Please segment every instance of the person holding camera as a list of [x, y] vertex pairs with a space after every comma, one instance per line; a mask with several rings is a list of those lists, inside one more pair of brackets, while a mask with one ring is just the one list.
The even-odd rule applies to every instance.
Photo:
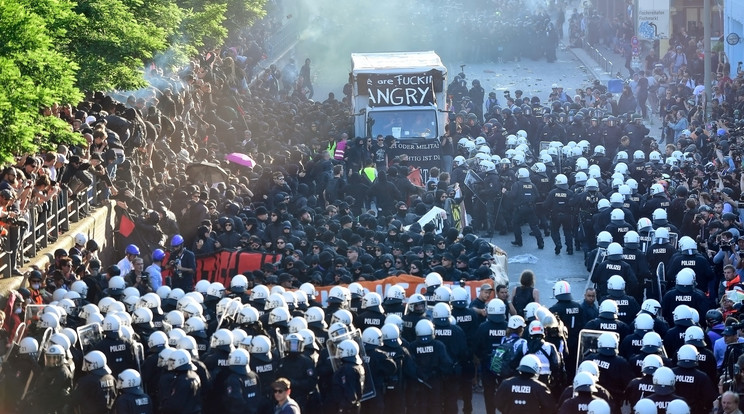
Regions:
[[665, 126], [670, 128], [674, 131], [674, 135], [673, 140], [675, 145], [683, 133], [688, 127], [688, 121], [684, 110], [678, 110], [676, 114], [676, 118], [669, 117], [665, 121]]
[[[4, 244], [5, 250], [9, 257], [11, 270], [13, 276], [20, 276], [24, 273], [17, 267], [22, 264], [22, 260], [19, 255], [19, 248], [22, 236], [28, 225], [24, 215], [24, 209], [23, 205], [25, 197], [29, 194], [30, 187], [26, 188], [17, 198], [16, 193], [13, 187], [7, 188], [0, 185], [0, 234], [7, 237]], [[12, 177], [13, 181], [17, 172], [13, 168], [4, 173], [6, 177]]]
[[737, 256], [736, 248], [734, 244], [734, 237], [732, 232], [728, 231], [723, 231], [716, 237], [719, 248], [713, 259], [714, 264], [721, 264], [724, 266], [731, 265], [735, 266], [738, 261]]
[[140, 296], [153, 291], [148, 273], [144, 271], [144, 260], [140, 257], [136, 257], [133, 262], [133, 268], [130, 273], [125, 276], [125, 280], [128, 286], [132, 286], [138, 289], [140, 293]]
[[103, 156], [98, 152], [91, 154], [89, 162], [90, 166], [89, 171], [96, 179], [97, 185], [104, 190], [102, 195], [103, 199], [108, 199], [109, 195], [115, 196], [119, 193], [112, 181], [104, 164]]
[[168, 263], [166, 268], [172, 270], [171, 283], [171, 288], [180, 288], [187, 292], [193, 291], [196, 268], [196, 261], [194, 253], [184, 247], [184, 239], [180, 234], [175, 234], [171, 241], [171, 250]]

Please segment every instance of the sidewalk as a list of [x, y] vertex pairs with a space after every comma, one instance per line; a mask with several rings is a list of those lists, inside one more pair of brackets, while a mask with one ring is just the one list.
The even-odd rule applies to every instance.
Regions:
[[[623, 79], [628, 79], [628, 71], [625, 67], [625, 58], [609, 49], [601, 45], [598, 50], [599, 54], [611, 64], [611, 72], [605, 70], [602, 62], [597, 62], [587, 49], [583, 48], [573, 48], [567, 47], [566, 50], [573, 54], [582, 64], [593, 78], [599, 80], [601, 84], [607, 86], [609, 80], [618, 79], [617, 75], [618, 71]], [[656, 116], [649, 115], [649, 120], [644, 123], [650, 131], [649, 136], [659, 140], [661, 133], [659, 126], [659, 121]]]
[[[580, 1], [572, 1], [570, 5], [565, 8], [565, 22], [562, 27], [563, 35], [561, 42], [563, 47], [567, 50], [572, 52], [583, 64], [591, 74], [603, 84], [607, 86], [607, 81], [613, 79], [617, 79], [616, 74], [619, 72], [624, 80], [629, 77], [628, 71], [625, 67], [625, 58], [604, 46], [597, 47], [598, 56], [591, 52], [586, 48], [574, 48], [568, 47], [570, 36], [569, 30], [570, 24], [571, 10], [575, 8], [584, 13], [584, 8]], [[608, 66], [606, 63], [612, 64]]]
[[585, 48], [566, 48], [579, 59], [596, 80], [597, 78], [602, 84], [606, 86], [608, 81], [612, 79], [617, 79], [616, 75], [619, 71], [624, 78], [627, 78], [627, 70], [624, 66], [625, 64], [625, 59], [621, 56], [609, 50], [598, 50], [604, 58], [612, 64], [612, 72], [607, 72], [600, 63], [593, 58]]

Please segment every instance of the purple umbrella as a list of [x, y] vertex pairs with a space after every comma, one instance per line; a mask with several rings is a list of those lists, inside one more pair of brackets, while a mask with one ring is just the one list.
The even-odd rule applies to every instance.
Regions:
[[255, 166], [255, 161], [249, 156], [245, 154], [241, 153], [231, 153], [227, 155], [226, 154], [225, 159], [229, 162], [244, 166], [251, 168]]

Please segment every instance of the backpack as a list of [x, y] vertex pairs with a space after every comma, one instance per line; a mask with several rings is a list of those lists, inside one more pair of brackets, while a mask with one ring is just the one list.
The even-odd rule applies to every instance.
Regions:
[[492, 373], [503, 379], [508, 378], [514, 375], [515, 371], [512, 363], [516, 354], [515, 349], [515, 343], [522, 338], [517, 337], [510, 338], [504, 338], [500, 344], [495, 345], [490, 357], [490, 364], [489, 368]]

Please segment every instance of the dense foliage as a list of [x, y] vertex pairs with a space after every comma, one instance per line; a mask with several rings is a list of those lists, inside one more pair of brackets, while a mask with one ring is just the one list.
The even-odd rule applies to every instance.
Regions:
[[179, 66], [201, 51], [221, 46], [230, 37], [236, 37], [240, 31], [265, 14], [265, 0], [0, 0], [0, 159], [7, 159], [14, 154], [33, 151], [49, 142], [69, 142], [74, 138], [65, 122], [55, 118], [44, 119], [42, 109], [56, 104], [77, 103], [83, 91], [104, 90], [129, 90], [144, 86], [143, 69], [154, 60], [160, 65]]

